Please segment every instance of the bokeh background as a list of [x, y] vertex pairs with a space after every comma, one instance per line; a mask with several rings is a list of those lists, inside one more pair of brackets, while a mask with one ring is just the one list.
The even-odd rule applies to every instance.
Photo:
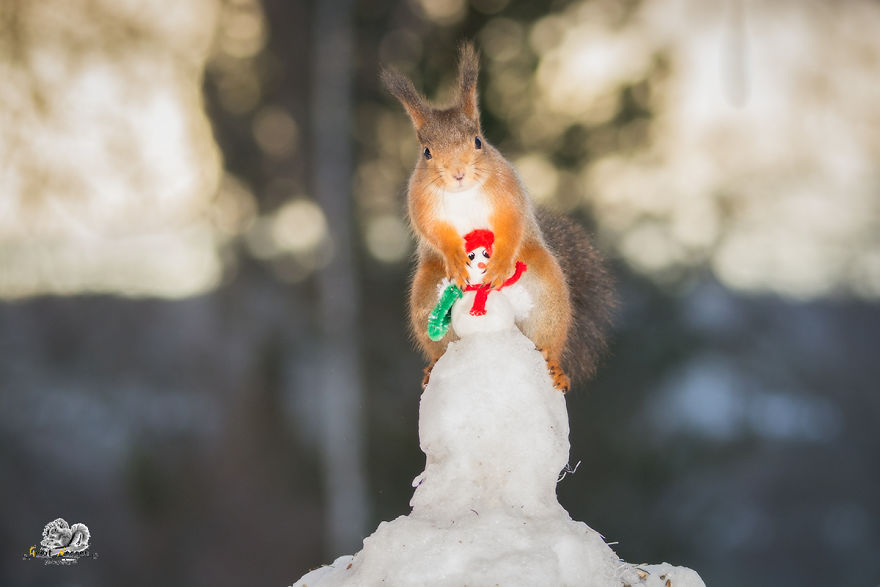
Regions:
[[[484, 56], [480, 88], [485, 136], [516, 165], [537, 202], [577, 218], [592, 232], [616, 275], [621, 299], [608, 356], [596, 379], [569, 394], [573, 473], [559, 484], [560, 501], [573, 516], [598, 530], [628, 562], [670, 562], [694, 567], [710, 586], [880, 584], [880, 388], [880, 35], [880, 3], [875, 1], [353, 0], [1, 0], [0, 5], [0, 520], [0, 582], [4, 585], [285, 585], [340, 554], [352, 554], [378, 523], [407, 513], [411, 481], [424, 466], [416, 432], [422, 361], [407, 339], [404, 305], [413, 244], [404, 220], [404, 188], [419, 149], [405, 113], [378, 84], [379, 64], [394, 64], [435, 100], [450, 96], [459, 40], [474, 39]], [[99, 559], [59, 568], [20, 559], [54, 517], [88, 524]]]

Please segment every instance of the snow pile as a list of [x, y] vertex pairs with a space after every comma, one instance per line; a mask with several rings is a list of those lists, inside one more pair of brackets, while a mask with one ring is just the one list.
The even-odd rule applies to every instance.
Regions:
[[298, 587], [365, 585], [552, 585], [611, 586], [634, 585], [688, 587], [704, 586], [700, 577], [690, 569], [661, 565], [635, 567], [621, 561], [597, 532], [571, 518], [557, 501], [555, 489], [559, 474], [569, 460], [568, 421], [564, 396], [553, 388], [542, 354], [513, 326], [512, 313], [504, 310], [509, 301], [499, 292], [490, 295], [486, 315], [498, 317], [497, 308], [510, 320], [484, 320], [456, 310], [471, 307], [471, 298], [466, 294], [453, 311], [452, 327], [463, 338], [451, 344], [434, 368], [428, 386], [421, 399], [419, 427], [421, 446], [427, 457], [426, 469], [416, 479], [411, 514], [380, 524], [357, 555], [340, 557], [331, 565], [310, 572], [294, 584]]

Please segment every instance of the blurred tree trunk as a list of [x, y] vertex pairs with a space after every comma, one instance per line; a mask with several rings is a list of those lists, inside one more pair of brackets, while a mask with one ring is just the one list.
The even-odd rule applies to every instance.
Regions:
[[361, 408], [363, 396], [359, 346], [360, 298], [351, 241], [352, 213], [351, 179], [352, 173], [351, 137], [351, 95], [353, 26], [351, 0], [326, 0], [315, 4], [314, 41], [311, 106], [312, 118], [313, 185], [317, 199], [327, 216], [332, 244], [332, 259], [319, 275], [322, 372], [321, 406], [322, 418], [320, 439], [327, 512], [327, 548], [335, 553], [348, 552], [358, 548], [365, 534], [367, 507], [363, 452], [364, 438]]

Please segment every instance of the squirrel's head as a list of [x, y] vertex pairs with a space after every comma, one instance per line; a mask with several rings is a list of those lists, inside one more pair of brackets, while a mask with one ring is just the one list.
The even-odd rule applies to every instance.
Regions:
[[478, 56], [472, 44], [463, 42], [459, 52], [458, 91], [453, 105], [443, 108], [436, 108], [417, 90], [408, 78], [394, 70], [383, 69], [381, 76], [385, 86], [402, 104], [412, 120], [420, 145], [420, 162], [417, 169], [422, 170], [427, 180], [432, 186], [450, 191], [461, 191], [483, 182], [486, 178], [487, 166], [479, 164], [486, 155], [488, 147], [481, 133], [477, 98]]

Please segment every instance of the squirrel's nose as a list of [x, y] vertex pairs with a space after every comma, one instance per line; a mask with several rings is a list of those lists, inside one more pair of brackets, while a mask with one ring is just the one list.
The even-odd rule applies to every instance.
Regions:
[[466, 172], [462, 169], [457, 169], [453, 174], [453, 178], [458, 181], [461, 181], [464, 177]]

